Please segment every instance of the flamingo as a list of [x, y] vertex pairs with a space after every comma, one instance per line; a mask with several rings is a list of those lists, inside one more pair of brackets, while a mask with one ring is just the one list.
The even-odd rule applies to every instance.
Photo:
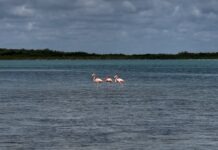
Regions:
[[112, 83], [113, 82], [112, 78], [111, 78], [107, 76], [105, 79], [105, 82], [109, 82]]
[[116, 83], [120, 83], [121, 84], [125, 82], [123, 79], [118, 77], [118, 75], [115, 75], [114, 78]]
[[92, 73], [94, 74], [92, 74], [93, 82], [98, 83], [102, 83], [103, 81], [103, 80], [97, 77], [96, 74]]

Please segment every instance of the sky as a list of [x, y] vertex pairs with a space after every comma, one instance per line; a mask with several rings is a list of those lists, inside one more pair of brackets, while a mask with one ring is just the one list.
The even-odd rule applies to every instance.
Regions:
[[128, 54], [155, 53], [177, 53], [182, 51], [197, 52], [218, 52], [218, 0], [0, 0], [0, 48], [15, 48], [38, 49], [48, 48], [53, 50], [68, 51], [82, 51], [92, 53], [124, 53]]

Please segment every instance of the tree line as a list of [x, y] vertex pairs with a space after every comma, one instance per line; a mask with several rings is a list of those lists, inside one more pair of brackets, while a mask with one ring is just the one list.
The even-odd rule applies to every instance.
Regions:
[[58, 51], [47, 49], [12, 49], [0, 48], [0, 59], [218, 59], [218, 52], [207, 52], [193, 53], [185, 51], [180, 52], [176, 54], [134, 54], [130, 55], [124, 54], [103, 54], [89, 53], [80, 51], [74, 52], [66, 52]]

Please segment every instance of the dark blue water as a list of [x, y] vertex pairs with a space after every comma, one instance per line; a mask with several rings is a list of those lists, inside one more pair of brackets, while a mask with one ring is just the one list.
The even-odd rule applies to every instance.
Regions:
[[[218, 60], [145, 60], [117, 61], [113, 60], [107, 61], [96, 61], [84, 60], [83, 61], [55, 60], [49, 61], [39, 60], [33, 61], [0, 61], [0, 149], [3, 150], [30, 150], [34, 149], [41, 150], [118, 150], [116, 149], [128, 150], [216, 150], [218, 145]], [[127, 82], [123, 85], [104, 83], [100, 85], [92, 84], [91, 75], [94, 71], [99, 77], [112, 76], [118, 73]]]

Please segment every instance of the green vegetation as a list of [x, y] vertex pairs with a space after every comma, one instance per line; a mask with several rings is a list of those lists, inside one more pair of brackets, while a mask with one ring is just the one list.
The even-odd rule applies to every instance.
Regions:
[[131, 55], [119, 54], [100, 54], [81, 52], [63, 52], [50, 50], [48, 49], [36, 50], [30, 49], [32, 50], [20, 49], [10, 49], [0, 48], [0, 59], [218, 59], [218, 52], [210, 53], [190, 53], [185, 51], [177, 54], [135, 54]]

